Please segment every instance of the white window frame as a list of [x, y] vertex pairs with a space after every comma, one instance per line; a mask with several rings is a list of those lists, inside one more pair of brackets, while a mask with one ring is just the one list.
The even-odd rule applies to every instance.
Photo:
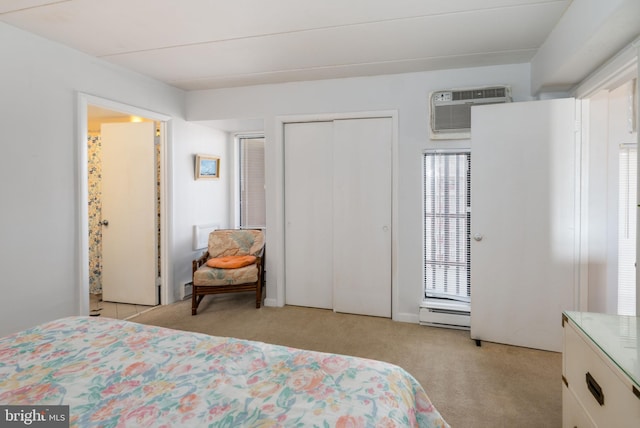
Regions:
[[[471, 191], [471, 150], [467, 149], [451, 149], [449, 150], [425, 150], [423, 153], [423, 203], [422, 207], [423, 225], [423, 300], [435, 298], [454, 300], [470, 303], [471, 275], [471, 254], [470, 247], [471, 207], [470, 209]], [[462, 155], [467, 157], [468, 167], [466, 174], [465, 212], [451, 214], [450, 218], [455, 217], [460, 218], [460, 214], [464, 214], [464, 220], [466, 223], [466, 237], [464, 238], [465, 244], [466, 259], [461, 262], [466, 266], [462, 269], [466, 272], [465, 287], [467, 292], [459, 291], [454, 293], [446, 292], [448, 285], [440, 284], [434, 286], [429, 282], [430, 278], [433, 274], [427, 272], [430, 258], [428, 246], [437, 245], [437, 242], [427, 236], [429, 225], [427, 225], [428, 218], [427, 213], [427, 202], [428, 204], [427, 192], [429, 192], [427, 180], [427, 161], [430, 156], [436, 156], [438, 155]], [[452, 262], [449, 259], [440, 261], [444, 264], [452, 263], [456, 264], [460, 262]]]
[[[265, 214], [264, 224], [243, 224], [243, 199], [242, 195], [243, 191], [242, 186], [243, 167], [242, 166], [243, 161], [242, 150], [242, 141], [252, 139], [265, 139], [264, 133], [257, 133], [243, 133], [235, 135], [236, 170], [235, 179], [235, 186], [234, 197], [236, 202], [235, 205], [235, 223], [238, 228], [255, 229], [255, 228], [266, 229], [266, 213]], [[266, 196], [263, 205], [266, 212], [266, 209]], [[263, 177], [263, 187], [265, 183], [266, 177]]]

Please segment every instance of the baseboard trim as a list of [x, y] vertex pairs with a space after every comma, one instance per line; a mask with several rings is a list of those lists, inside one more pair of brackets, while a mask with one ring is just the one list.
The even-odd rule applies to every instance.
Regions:
[[393, 317], [394, 321], [410, 323], [418, 324], [419, 322], [419, 315], [414, 313], [400, 313]]
[[264, 306], [271, 307], [278, 307], [276, 299], [270, 298], [265, 298], [264, 301]]
[[[393, 320], [399, 322], [411, 323], [415, 324], [419, 324], [419, 314], [411, 313], [399, 313], [392, 317]], [[272, 298], [265, 298], [263, 305], [266, 307], [279, 307], [276, 299]]]

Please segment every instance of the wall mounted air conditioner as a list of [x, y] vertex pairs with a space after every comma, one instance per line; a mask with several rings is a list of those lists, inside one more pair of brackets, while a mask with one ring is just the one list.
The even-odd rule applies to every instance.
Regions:
[[509, 86], [492, 86], [479, 88], [452, 90], [444, 90], [432, 92], [430, 96], [430, 127], [432, 139], [469, 139], [471, 132], [471, 109], [473, 105], [502, 103], [511, 102], [511, 92]]
[[470, 328], [470, 307], [469, 303], [438, 299], [428, 299], [421, 304], [419, 312], [419, 324], [424, 325], [469, 330]]

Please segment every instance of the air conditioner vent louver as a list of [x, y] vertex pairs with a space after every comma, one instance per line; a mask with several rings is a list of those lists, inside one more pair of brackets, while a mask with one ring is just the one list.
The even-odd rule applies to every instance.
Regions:
[[455, 91], [453, 92], [452, 93], [452, 97], [454, 101], [465, 100], [469, 100], [474, 98], [474, 95], [473, 91]]
[[489, 87], [470, 89], [437, 91], [432, 93], [430, 100], [431, 113], [430, 117], [431, 121], [431, 139], [461, 139], [470, 138], [471, 108], [474, 105], [503, 103], [511, 101], [510, 94], [510, 88], [506, 86], [497, 86], [493, 87]]
[[493, 98], [501, 98], [506, 97], [506, 87], [497, 87], [495, 88], [489, 88], [485, 89], [471, 90], [451, 91], [453, 101], [470, 100], [478, 99]]
[[468, 129], [470, 126], [471, 115], [470, 108], [460, 108], [455, 105], [444, 105], [436, 109], [434, 113], [434, 121], [439, 124], [439, 131], [451, 130], [453, 131], [463, 129]]

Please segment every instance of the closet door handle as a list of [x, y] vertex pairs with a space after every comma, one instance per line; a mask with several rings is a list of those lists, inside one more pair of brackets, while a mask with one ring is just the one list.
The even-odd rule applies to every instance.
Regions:
[[585, 377], [586, 377], [587, 386], [589, 390], [596, 400], [601, 406], [604, 405], [604, 394], [601, 387], [589, 372], [587, 372]]

